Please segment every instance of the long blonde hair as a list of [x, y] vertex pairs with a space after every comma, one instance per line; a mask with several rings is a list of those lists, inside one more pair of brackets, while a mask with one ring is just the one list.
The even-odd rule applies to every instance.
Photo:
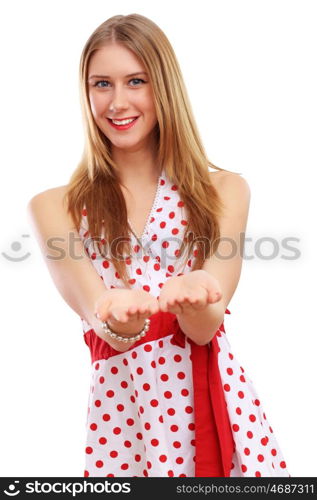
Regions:
[[[192, 270], [200, 269], [205, 259], [211, 256], [217, 249], [219, 242], [219, 227], [218, 218], [222, 212], [223, 206], [210, 180], [209, 166], [219, 170], [225, 170], [211, 163], [206, 156], [193, 114], [179, 65], [172, 47], [165, 34], [153, 21], [139, 14], [117, 15], [106, 20], [91, 34], [82, 51], [80, 62], [80, 93], [85, 136], [85, 144], [81, 161], [69, 180], [67, 192], [68, 211], [72, 216], [77, 229], [79, 230], [84, 207], [86, 208], [90, 239], [96, 244], [101, 256], [105, 256], [103, 252], [103, 243], [117, 241], [118, 243], [112, 250], [112, 258], [117, 274], [129, 289], [127, 270], [124, 255], [131, 252], [127, 209], [118, 179], [118, 168], [111, 156], [111, 143], [95, 124], [90, 105], [88, 93], [88, 67], [91, 56], [98, 49], [110, 43], [119, 43], [134, 53], [144, 65], [152, 84], [157, 121], [154, 131], [157, 147], [157, 156], [158, 170], [164, 169], [168, 178], [177, 186], [179, 194], [186, 207], [188, 222], [184, 236], [181, 253], [187, 245], [189, 256], [193, 243], [197, 246], [196, 257]], [[99, 237], [103, 232], [104, 238]]]

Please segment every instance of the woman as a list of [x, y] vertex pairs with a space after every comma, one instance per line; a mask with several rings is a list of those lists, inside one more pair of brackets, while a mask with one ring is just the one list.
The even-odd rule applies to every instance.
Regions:
[[[86, 42], [80, 61], [81, 96], [86, 139], [82, 160], [67, 185], [48, 190], [33, 197], [29, 205], [35, 229], [53, 279], [64, 299], [82, 319], [85, 341], [90, 349], [92, 360], [92, 377], [88, 411], [85, 476], [288, 476], [285, 462], [252, 383], [230, 351], [223, 323], [225, 312], [239, 281], [250, 196], [248, 184], [240, 175], [216, 167], [208, 161], [199, 136], [176, 57], [168, 40], [156, 24], [141, 15], [113, 16], [98, 27]], [[50, 242], [57, 237], [59, 257], [52, 255]]]

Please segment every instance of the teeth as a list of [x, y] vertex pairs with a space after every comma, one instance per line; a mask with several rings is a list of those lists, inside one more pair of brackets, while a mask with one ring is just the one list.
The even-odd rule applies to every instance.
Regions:
[[134, 118], [130, 119], [123, 120], [119, 121], [121, 120], [116, 120], [112, 119], [112, 122], [115, 124], [119, 125], [123, 125], [131, 123], [134, 119]]

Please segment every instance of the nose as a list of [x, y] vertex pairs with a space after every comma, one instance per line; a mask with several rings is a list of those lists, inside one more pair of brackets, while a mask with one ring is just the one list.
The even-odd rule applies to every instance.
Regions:
[[121, 87], [117, 86], [113, 91], [112, 94], [112, 98], [110, 99], [109, 108], [110, 111], [116, 111], [129, 108], [128, 107], [128, 99], [125, 90]]

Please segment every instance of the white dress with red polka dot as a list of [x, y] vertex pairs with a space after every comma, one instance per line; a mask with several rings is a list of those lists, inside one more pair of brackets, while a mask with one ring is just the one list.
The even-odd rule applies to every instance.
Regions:
[[[89, 324], [82, 320], [85, 342], [90, 348], [92, 363], [91, 386], [88, 404], [85, 472], [85, 477], [133, 477], [166, 477], [229, 476], [234, 477], [289, 476], [283, 456], [253, 385], [232, 353], [223, 323], [208, 346], [198, 346], [184, 335], [178, 324], [176, 314], [159, 312], [151, 317], [151, 326], [146, 336], [122, 353], [111, 348], [106, 342], [99, 338]], [[133, 252], [126, 260], [132, 288], [142, 288], [158, 298], [163, 284], [169, 277], [190, 272], [196, 251], [195, 246], [189, 259], [184, 261], [179, 251], [187, 222], [185, 206], [179, 196], [177, 186], [172, 184], [163, 170], [159, 178], [155, 199], [142, 235], [138, 239], [132, 228], [131, 237]], [[90, 247], [86, 213], [84, 208], [80, 233], [88, 255], [107, 288], [124, 288], [123, 283], [109, 258], [102, 257]]]

